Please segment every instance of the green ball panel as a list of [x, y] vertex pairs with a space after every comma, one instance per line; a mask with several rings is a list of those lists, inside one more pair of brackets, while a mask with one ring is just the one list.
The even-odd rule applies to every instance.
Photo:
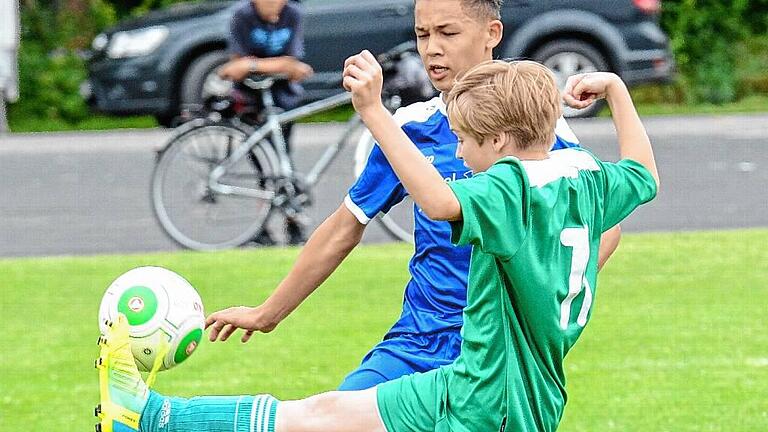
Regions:
[[158, 301], [154, 292], [149, 288], [142, 286], [133, 286], [125, 291], [120, 298], [118, 304], [118, 312], [124, 314], [128, 320], [129, 325], [136, 326], [145, 324], [153, 318], [158, 308]]
[[202, 329], [195, 329], [186, 335], [181, 341], [178, 346], [174, 356], [174, 362], [178, 364], [184, 361], [192, 354], [199, 344], [202, 337]]

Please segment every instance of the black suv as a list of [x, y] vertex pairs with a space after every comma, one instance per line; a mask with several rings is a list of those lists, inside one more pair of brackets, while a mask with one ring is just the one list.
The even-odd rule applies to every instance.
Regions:
[[[89, 79], [82, 87], [84, 95], [97, 110], [117, 114], [153, 114], [166, 125], [184, 106], [198, 104], [207, 95], [226, 93], [230, 84], [219, 79], [214, 71], [227, 60], [226, 41], [233, 2], [212, 1], [180, 5], [120, 24], [95, 37], [89, 64]], [[668, 80], [673, 68], [667, 37], [658, 25], [659, 0], [505, 0], [502, 12], [505, 32], [502, 43], [495, 54], [501, 58], [532, 58], [552, 68], [562, 83], [570, 74], [594, 70], [616, 71], [628, 84]], [[402, 42], [413, 39], [413, 0], [304, 0], [306, 60], [317, 72], [305, 85], [308, 99], [316, 99], [339, 91], [338, 80], [344, 59], [363, 49], [382, 52]], [[567, 111], [565, 116], [588, 116], [595, 113], [589, 110], [582, 112]]]

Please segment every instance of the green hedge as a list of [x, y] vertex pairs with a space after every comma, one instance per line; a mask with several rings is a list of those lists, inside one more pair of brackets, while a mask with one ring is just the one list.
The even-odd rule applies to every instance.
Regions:
[[29, 116], [54, 120], [63, 120], [70, 123], [81, 121], [89, 115], [89, 111], [79, 94], [79, 85], [84, 80], [86, 73], [81, 53], [98, 31], [116, 22], [116, 17], [112, 8], [101, 0], [90, 0], [83, 5], [85, 10], [78, 13], [70, 10], [55, 11], [49, 6], [41, 5], [32, 1], [22, 3], [21, 24], [21, 43], [19, 55], [19, 69], [20, 101], [10, 107], [9, 114], [12, 120], [21, 116]]
[[[21, 1], [21, 42], [19, 54], [19, 69], [20, 101], [9, 106], [9, 117], [12, 129], [15, 123], [27, 118], [44, 119], [52, 122], [76, 125], [93, 115], [79, 93], [79, 87], [87, 75], [83, 55], [96, 35], [105, 28], [128, 16], [136, 16], [144, 14], [151, 9], [165, 7], [180, 0], [145, 0], [130, 2], [95, 0], [83, 0], [66, 2]], [[75, 5], [76, 9], [55, 9], [52, 3]]]

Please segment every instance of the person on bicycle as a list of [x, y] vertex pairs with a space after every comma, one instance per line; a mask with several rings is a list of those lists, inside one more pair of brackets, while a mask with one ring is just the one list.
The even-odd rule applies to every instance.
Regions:
[[[289, 79], [277, 82], [272, 89], [276, 105], [281, 108], [287, 110], [297, 107], [301, 103], [303, 92], [300, 82], [313, 74], [312, 67], [301, 61], [304, 55], [302, 17], [302, 11], [296, 3], [285, 0], [247, 0], [236, 6], [230, 23], [228, 46], [232, 59], [223, 65], [218, 72], [221, 77], [235, 82], [232, 93], [237, 105], [246, 106], [251, 112], [258, 112], [261, 108], [261, 101], [258, 94], [241, 83], [251, 74], [285, 74]], [[289, 244], [302, 244], [305, 239], [301, 224], [290, 217], [285, 224]], [[268, 245], [275, 244], [270, 234], [265, 230], [254, 240], [258, 243]], [[292, 123], [282, 128], [289, 156]]]
[[[350, 373], [339, 386], [339, 390], [362, 390], [416, 372], [425, 372], [453, 362], [459, 354], [461, 345], [462, 311], [465, 306], [471, 250], [470, 246], [455, 247], [451, 242], [450, 222], [429, 220], [416, 206], [415, 213], [415, 252], [409, 264], [411, 278], [406, 286], [402, 314], [380, 343], [367, 354], [358, 368]], [[418, 50], [431, 82], [442, 94], [429, 101], [415, 103], [399, 109], [394, 116], [403, 130], [447, 182], [470, 177], [473, 173], [456, 154], [458, 139], [449, 125], [443, 96], [450, 92], [456, 78], [473, 67], [490, 59], [503, 34], [500, 18], [500, 0], [415, 0], [415, 27]], [[264, 303], [256, 307], [234, 307], [214, 313], [209, 318], [228, 325], [213, 326], [209, 336], [211, 341], [227, 339], [238, 328], [245, 330], [241, 340], [246, 343], [255, 331], [270, 332], [323, 282], [333, 272], [360, 241], [369, 221], [380, 212], [386, 213], [406, 196], [407, 192], [379, 147], [375, 146], [364, 169], [338, 209], [314, 231], [288, 274]], [[562, 118], [557, 123], [554, 150], [578, 146], [577, 138]], [[603, 234], [598, 263], [602, 266], [618, 245], [620, 232], [614, 229]]]

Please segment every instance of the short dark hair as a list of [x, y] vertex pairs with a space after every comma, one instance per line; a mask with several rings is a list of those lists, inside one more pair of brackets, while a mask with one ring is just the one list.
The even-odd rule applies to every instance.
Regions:
[[460, 0], [466, 8], [479, 18], [483, 18], [501, 20], [501, 6], [504, 0]]
[[[504, 0], [459, 0], [466, 9], [473, 15], [478, 18], [492, 19], [501, 20], [501, 6]], [[419, 0], [414, 0], [414, 5], [417, 1]]]

